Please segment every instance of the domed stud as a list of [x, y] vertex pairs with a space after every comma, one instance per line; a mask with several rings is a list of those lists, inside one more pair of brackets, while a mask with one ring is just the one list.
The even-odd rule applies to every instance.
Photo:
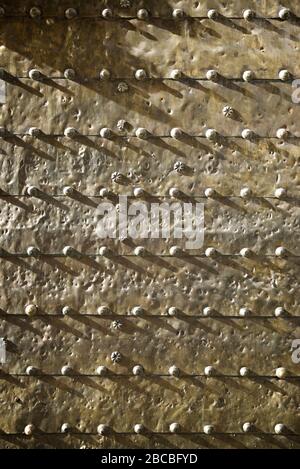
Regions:
[[242, 250], [241, 248], [240, 254], [242, 257], [247, 258], [252, 258], [254, 254], [252, 250], [249, 248], [243, 248]]
[[135, 133], [135, 134], [137, 138], [145, 140], [146, 139], [149, 137], [149, 131], [148, 133], [147, 129], [143, 128], [138, 128]]
[[217, 82], [219, 78], [219, 74], [216, 70], [212, 69], [207, 71], [206, 76], [207, 80], [215, 82]]
[[32, 366], [28, 366], [26, 369], [26, 375], [31, 376], [37, 375], [38, 373], [38, 369], [36, 367]]
[[136, 317], [141, 316], [145, 314], [145, 310], [140, 306], [136, 306], [131, 309], [131, 315], [136, 316]]
[[206, 138], [209, 140], [214, 142], [218, 140], [219, 135], [217, 131], [214, 129], [207, 129], [205, 133]]
[[172, 13], [173, 18], [176, 19], [181, 19], [185, 17], [185, 14], [183, 10], [181, 9], [174, 9]]
[[207, 366], [206, 368], [205, 366], [204, 372], [205, 376], [209, 377], [214, 376], [215, 376], [217, 372], [215, 368], [212, 366]]
[[219, 18], [219, 14], [217, 10], [213, 9], [210, 9], [207, 13], [207, 17], [212, 20], [217, 20]]
[[112, 197], [113, 196], [113, 192], [111, 191], [107, 188], [102, 188], [101, 190], [100, 188], [99, 195], [103, 198], [108, 198], [108, 199]]
[[213, 425], [205, 425], [203, 428], [203, 432], [208, 435], [210, 435], [214, 433], [215, 431], [215, 429]]
[[255, 136], [255, 134], [252, 130], [248, 129], [245, 129], [243, 130], [241, 135], [243, 139], [248, 140], [254, 140]]
[[110, 79], [111, 77], [111, 73], [108, 69], [104, 68], [100, 71], [99, 76], [99, 78], [104, 81], [106, 81]]
[[42, 10], [38, 7], [32, 7], [31, 9], [30, 7], [29, 13], [30, 17], [36, 19], [34, 18], [38, 18], [42, 16]]
[[169, 375], [175, 377], [179, 377], [181, 373], [180, 374], [180, 370], [179, 368], [175, 366], [171, 366], [168, 371]]
[[96, 370], [96, 374], [100, 376], [107, 376], [109, 372], [108, 368], [105, 366], [98, 366]]
[[288, 257], [289, 252], [288, 251], [285, 247], [281, 246], [280, 246], [276, 248], [275, 252], [275, 256], [280, 258], [284, 258]]
[[38, 257], [40, 255], [40, 251], [37, 247], [33, 246], [29, 246], [26, 250], [27, 255], [31, 257]]
[[146, 427], [142, 424], [135, 424], [134, 427], [134, 432], [137, 434], [142, 434], [146, 433]]
[[122, 183], [124, 180], [124, 175], [121, 173], [117, 171], [118, 172], [113, 172], [111, 176], [112, 183], [113, 182], [117, 184], [122, 184]]
[[24, 430], [24, 434], [27, 436], [31, 436], [35, 434], [36, 430], [36, 428], [34, 424], [29, 424], [25, 426]]
[[170, 132], [170, 136], [173, 138], [178, 140], [182, 138], [183, 137], [183, 133], [182, 129], [178, 128], [172, 128]]
[[146, 196], [147, 194], [145, 190], [139, 187], [133, 189], [133, 194], [135, 198], [142, 198]]
[[42, 80], [43, 76], [41, 72], [39, 70], [35, 69], [30, 69], [32, 70], [29, 70], [28, 74], [30, 79], [37, 81], [38, 81]]
[[72, 431], [72, 426], [68, 423], [63, 423], [61, 426], [61, 433], [65, 434], [73, 432]]
[[100, 131], [100, 136], [105, 139], [111, 139], [113, 137], [113, 133], [111, 129], [109, 128], [102, 128]]
[[61, 374], [64, 376], [68, 376], [72, 375], [74, 371], [72, 367], [68, 365], [66, 365], [61, 368]]
[[288, 130], [284, 128], [279, 128], [281, 129], [278, 129], [276, 133], [276, 137], [281, 140], [287, 140], [290, 134]]
[[173, 257], [181, 257], [183, 255], [183, 251], [180, 247], [176, 246], [172, 246], [169, 250], [169, 254]]
[[38, 196], [39, 194], [39, 189], [35, 186], [28, 186], [26, 190], [26, 193], [30, 196]]
[[180, 161], [176, 161], [178, 162], [175, 162], [173, 167], [174, 171], [181, 175], [184, 174], [187, 169], [188, 168], [186, 164]]
[[285, 308], [281, 307], [276, 307], [275, 311], [274, 312], [274, 316], [278, 318], [285, 317], [287, 314], [287, 312]]
[[112, 321], [110, 328], [114, 330], [118, 330], [122, 329], [123, 325], [123, 322], [119, 320], [116, 320]]
[[74, 69], [70, 68], [69, 68], [65, 70], [64, 71], [64, 77], [67, 79], [71, 80], [75, 80], [76, 76], [76, 73]]
[[78, 136], [78, 132], [75, 128], [71, 127], [69, 127], [64, 130], [64, 136], [66, 136], [68, 138], [73, 139], [77, 137]]
[[179, 433], [181, 428], [179, 423], [175, 422], [174, 422], [169, 425], [169, 429], [170, 433]]
[[97, 313], [100, 315], [110, 315], [112, 314], [112, 310], [107, 306], [100, 306], [99, 308], [98, 306]]
[[99, 252], [100, 256], [108, 258], [112, 258], [114, 255], [113, 251], [107, 247], [106, 246], [102, 246], [99, 250]]
[[132, 372], [134, 376], [143, 376], [145, 374], [145, 370], [144, 370], [143, 366], [139, 365], [137, 365], [133, 367]]
[[278, 76], [281, 81], [289, 81], [291, 78], [291, 74], [288, 70], [284, 69], [282, 69], [281, 71], [280, 69]]
[[31, 317], [37, 314], [38, 310], [37, 306], [34, 304], [27, 304], [29, 305], [25, 306], [25, 313], [26, 315]]
[[243, 377], [247, 377], [251, 376], [251, 370], [249, 368], [245, 367], [241, 367], [239, 371], [240, 376]]
[[243, 16], [246, 21], [251, 21], [256, 18], [256, 14], [253, 10], [249, 9], [248, 9], [244, 11]]
[[279, 199], [285, 199], [287, 197], [288, 193], [287, 194], [287, 189], [283, 188], [277, 188], [274, 193], [275, 197]]
[[215, 248], [211, 247], [210, 247], [205, 250], [205, 256], [208, 257], [213, 258], [217, 258], [219, 255], [219, 253]]
[[274, 426], [274, 430], [276, 434], [283, 434], [287, 432], [287, 428], [285, 424], [281, 423], [279, 423]]
[[149, 11], [148, 10], [143, 8], [144, 9], [139, 9], [137, 12], [137, 18], [140, 20], [145, 21], [149, 19], [150, 15]]
[[122, 357], [121, 353], [119, 351], [116, 351], [112, 352], [110, 357], [112, 362], [115, 363], [119, 363], [121, 361]]
[[35, 127], [32, 127], [28, 129], [28, 134], [32, 137], [38, 138], [42, 136], [43, 132], [39, 128]]
[[74, 8], [69, 8], [65, 11], [65, 15], [66, 19], [70, 20], [76, 17], [78, 14], [77, 10]]
[[175, 307], [170, 307], [168, 310], [168, 315], [172, 317], [179, 316], [181, 312], [179, 308]]
[[64, 306], [62, 309], [62, 313], [64, 316], [68, 316], [72, 315], [73, 311], [73, 309], [69, 306]]
[[250, 82], [254, 80], [255, 79], [255, 75], [253, 71], [248, 70], [243, 73], [243, 80], [246, 82]]
[[117, 86], [117, 91], [120, 93], [127, 93], [125, 92], [129, 91], [129, 86], [126, 82], [122, 81], [123, 82], [119, 82]]
[[142, 69], [138, 69], [137, 71], [136, 69], [135, 76], [136, 80], [141, 81], [143, 81], [147, 79], [147, 74], [146, 70]]
[[65, 246], [62, 251], [64, 256], [68, 257], [72, 257], [75, 256], [76, 252], [76, 250], [71, 246]]
[[246, 188], [242, 188], [240, 192], [240, 196], [245, 199], [247, 199], [251, 198], [253, 194], [252, 190], [248, 187], [244, 187]]
[[223, 115], [227, 118], [232, 118], [234, 115], [234, 110], [231, 106], [227, 105], [223, 107], [222, 111]]
[[292, 14], [290, 9], [286, 8], [281, 8], [278, 13], [278, 17], [283, 20], [287, 20], [291, 18]]
[[137, 246], [134, 250], [134, 252], [133, 250], [135, 256], [144, 257], [147, 255], [147, 251], [145, 247], [141, 246]]
[[64, 186], [63, 189], [63, 194], [66, 196], [71, 196], [75, 194], [75, 189], [71, 186]]
[[239, 312], [239, 316], [242, 317], [247, 317], [251, 316], [252, 313], [250, 309], [243, 307], [241, 308], [240, 308]]
[[106, 19], [111, 19], [113, 16], [113, 12], [110, 8], [106, 8], [102, 10], [102, 17]]
[[255, 429], [254, 425], [252, 425], [254, 424], [250, 422], [246, 422], [242, 425], [242, 429], [244, 433], [250, 433], [254, 431]]
[[180, 197], [182, 193], [178, 188], [174, 187], [173, 187], [169, 189], [169, 196], [175, 199]]
[[217, 196], [217, 191], [215, 189], [208, 187], [210, 188], [206, 188], [204, 192], [205, 196], [205, 197], [210, 198], [216, 198]]
[[275, 373], [277, 378], [280, 379], [286, 379], [288, 375], [287, 369], [283, 367], [280, 367], [276, 369]]
[[97, 429], [97, 433], [102, 436], [106, 436], [110, 434], [111, 432], [111, 430], [109, 426], [104, 424], [99, 424], [101, 425], [98, 425]]
[[212, 317], [212, 316], [216, 315], [216, 310], [214, 308], [210, 307], [205, 307], [203, 310], [203, 316], [208, 317]]
[[177, 69], [173, 69], [175, 70], [172, 70], [170, 74], [170, 78], [174, 80], [179, 80], [181, 79], [183, 75], [181, 70]]

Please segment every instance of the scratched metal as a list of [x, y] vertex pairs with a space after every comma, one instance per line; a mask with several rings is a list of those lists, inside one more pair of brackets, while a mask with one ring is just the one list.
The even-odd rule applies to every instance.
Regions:
[[[300, 434], [299, 379], [276, 379], [276, 368], [285, 366], [290, 377], [300, 376], [299, 366], [291, 361], [292, 340], [300, 336], [299, 251], [299, 105], [292, 102], [293, 83], [279, 81], [277, 72], [287, 68], [294, 77], [299, 77], [299, 20], [280, 21], [276, 16], [283, 5], [300, 15], [300, 6], [291, 1], [118, 1], [39, 1], [43, 14], [42, 19], [29, 19], [30, 1], [1, 1], [8, 15], [0, 18], [1, 65], [7, 72], [6, 103], [1, 105], [0, 122], [9, 132], [0, 142], [0, 248], [0, 337], [6, 337], [8, 359], [0, 374], [0, 447], [51, 448], [143, 447], [148, 448], [299, 448], [298, 435], [274, 435], [274, 424], [282, 422], [296, 434]], [[133, 195], [133, 188], [140, 187], [163, 200], [170, 200], [169, 189], [174, 187], [205, 204], [205, 239], [203, 247], [182, 260], [169, 256], [170, 246], [184, 242], [158, 240], [108, 241], [97, 238], [99, 192], [104, 186], [121, 195]], [[281, 260], [274, 256], [277, 246], [286, 246], [296, 257]], [[208, 69], [215, 69], [227, 79], [215, 84], [205, 79]], [[61, 256], [63, 248], [69, 244], [83, 254], [75, 259]], [[109, 424], [116, 433], [104, 438], [96, 433], [98, 424]], [[213, 259], [200, 256], [212, 245], [227, 256]], [[28, 71], [37, 67], [46, 77], [41, 83], [28, 78]], [[207, 128], [215, 128], [221, 136], [216, 144], [204, 138]], [[110, 177], [115, 170], [127, 176], [127, 185], [114, 184]], [[154, 18], [144, 21], [136, 20], [137, 9], [146, 7]], [[136, 245], [144, 245], [152, 255], [145, 258], [132, 255]], [[252, 7], [260, 17], [249, 23], [243, 19], [243, 11]], [[109, 246], [116, 256], [109, 260], [97, 255], [101, 246]], [[216, 189], [223, 197], [214, 200], [203, 197], [207, 186]], [[144, 67], [151, 79], [144, 82], [136, 81], [134, 72]], [[178, 21], [171, 18], [173, 8], [182, 8], [189, 17]], [[225, 17], [215, 21], [205, 18], [209, 8], [215, 8]], [[173, 168], [178, 160], [189, 166], [189, 173], [181, 176]], [[253, 70], [258, 80], [247, 84], [241, 79], [245, 70]], [[286, 142], [275, 137], [278, 128], [288, 128], [291, 137]], [[29, 422], [39, 427], [33, 438], [21, 433]], [[132, 377], [132, 367], [140, 363], [145, 369], [146, 377]], [[142, 141], [134, 135], [139, 126], [150, 131], [150, 138]], [[248, 127], [260, 138], [246, 142], [240, 134]], [[98, 132], [107, 126], [115, 133], [112, 141], [101, 138]], [[79, 16], [71, 21], [63, 17], [68, 7], [78, 8]], [[113, 7], [115, 20], [105, 20], [100, 17], [103, 8]], [[104, 66], [111, 71], [112, 80], [99, 82], [99, 72]], [[36, 245], [45, 256], [26, 257], [27, 247]], [[184, 435], [171, 435], [168, 428], [172, 422], [179, 422]], [[286, 201], [273, 198], [277, 187], [289, 189]], [[181, 140], [170, 138], [170, 131], [177, 126], [186, 131]], [[77, 128], [79, 135], [73, 141], [62, 134], [67, 127]], [[243, 434], [242, 426], [247, 421], [255, 423], [256, 434]], [[246, 246], [258, 254], [254, 259], [244, 259], [239, 253]], [[78, 73], [75, 82], [63, 78], [64, 70], [71, 67]], [[41, 190], [40, 197], [28, 197], [25, 189], [32, 184]], [[38, 305], [37, 318], [24, 315], [27, 304]], [[30, 127], [39, 127], [44, 133], [39, 139], [26, 135]], [[133, 426], [144, 422], [149, 433], [135, 436]], [[201, 435], [205, 424], [214, 424], [218, 435]], [[177, 365], [183, 374], [178, 379], [167, 375], [171, 365]], [[250, 187], [254, 197], [246, 201], [239, 196], [241, 188]], [[103, 364], [112, 371], [108, 377], [96, 376], [96, 369]], [[74, 433], [65, 436], [59, 432], [64, 421], [72, 425]], [[131, 308], [139, 305], [145, 309], [145, 317], [132, 317]], [[219, 376], [203, 377], [205, 366], [214, 365]], [[255, 374], [249, 378], [239, 377], [239, 369], [245, 365]], [[169, 79], [173, 69], [179, 69], [186, 75], [179, 81]], [[76, 376], [60, 376], [63, 365], [71, 365]], [[73, 185], [77, 191], [74, 197], [63, 196], [63, 187]], [[273, 314], [278, 306], [284, 307], [290, 315], [279, 319]], [[97, 315], [99, 306], [110, 306], [111, 317]], [[202, 317], [206, 306], [216, 309], [218, 317]], [[40, 376], [25, 376], [27, 366], [39, 368]], [[182, 311], [179, 317], [169, 317], [167, 311], [174, 305]], [[254, 317], [239, 318], [241, 307], [250, 308]], [[123, 355], [118, 365], [111, 362], [111, 352], [118, 351]], [[229, 104], [235, 111], [233, 118], [224, 117], [223, 108]], [[72, 316], [62, 315], [64, 305], [73, 308]], [[114, 319], [122, 322], [120, 330], [112, 327]], [[120, 92], [125, 81], [129, 90]]]

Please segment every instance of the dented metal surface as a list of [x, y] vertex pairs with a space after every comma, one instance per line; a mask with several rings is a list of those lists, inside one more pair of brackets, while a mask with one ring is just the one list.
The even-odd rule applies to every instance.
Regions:
[[[158, 1], [71, 1], [52, 2], [1, 1], [5, 13], [1, 20], [1, 77], [6, 82], [6, 102], [1, 104], [0, 181], [1, 250], [0, 293], [0, 336], [6, 338], [7, 362], [0, 367], [0, 447], [71, 447], [252, 448], [259, 447], [290, 448], [299, 446], [299, 365], [291, 360], [293, 338], [300, 337], [299, 276], [299, 104], [292, 101], [292, 79], [299, 77], [299, 18], [282, 21], [277, 14], [285, 6], [300, 16], [299, 6], [290, 1], [230, 1], [226, 2]], [[187, 198], [205, 203], [205, 239], [203, 248], [180, 259], [169, 254], [175, 240], [102, 240], [97, 235], [98, 205], [102, 200], [100, 190], [106, 187], [116, 195], [129, 195], [131, 201], [138, 186], [160, 200], [171, 200], [169, 189], [178, 187]], [[242, 15], [247, 8], [255, 10], [259, 18], [247, 22]], [[114, 183], [111, 175], [118, 170], [126, 179], [126, 185]], [[144, 257], [134, 255], [135, 246], [145, 246], [151, 255]], [[225, 16], [216, 21], [206, 17], [212, 7]], [[144, 7], [152, 13], [146, 21], [137, 18], [137, 11]], [[215, 247], [221, 254], [216, 259], [205, 256], [207, 247]], [[70, 21], [64, 16], [67, 8], [77, 8], [78, 15]], [[213, 68], [221, 75], [217, 82], [207, 79], [207, 72]], [[171, 16], [176, 8], [182, 8], [187, 15], [177, 21]], [[101, 423], [114, 430], [106, 436], [96, 432]], [[102, 246], [109, 246], [114, 255], [110, 258], [99, 255]], [[41, 7], [42, 17], [30, 18], [30, 7]], [[30, 78], [29, 71], [37, 68], [43, 75], [41, 81]], [[71, 246], [82, 255], [64, 256], [64, 247]], [[218, 141], [207, 139], [207, 129], [217, 129]], [[148, 79], [140, 81], [134, 76], [137, 70], [145, 69]], [[147, 432], [136, 436], [134, 425], [146, 424]], [[288, 248], [288, 257], [276, 256], [278, 245]], [[248, 70], [255, 72], [255, 79], [247, 83], [242, 75]], [[133, 367], [141, 364], [146, 375], [134, 376]], [[253, 140], [242, 137], [245, 128], [256, 132]], [[147, 139], [137, 138], [139, 127], [148, 129]], [[75, 69], [75, 79], [64, 78], [65, 69]], [[113, 8], [113, 18], [103, 19], [104, 8]], [[142, 316], [131, 315], [135, 305], [145, 309]], [[174, 169], [180, 161], [189, 169], [182, 174]], [[110, 371], [107, 376], [99, 376], [98, 366], [106, 366]], [[255, 257], [240, 255], [243, 248], [253, 249]], [[69, 127], [77, 129], [74, 139], [64, 135]], [[216, 368], [216, 376], [205, 375], [207, 365]], [[106, 81], [98, 75], [105, 67], [111, 74]], [[291, 74], [285, 83], [278, 74], [285, 69]], [[170, 376], [171, 366], [179, 367], [180, 377]], [[252, 422], [256, 431], [245, 432], [243, 424]], [[219, 196], [208, 198], [206, 188], [214, 188]], [[277, 188], [287, 188], [287, 195], [278, 198]], [[170, 317], [168, 308], [176, 306], [180, 313]], [[242, 197], [244, 187], [252, 189], [251, 197]], [[71, 426], [71, 432], [60, 432], [64, 422]], [[107, 127], [114, 133], [108, 138], [100, 130]], [[173, 128], [181, 128], [184, 133], [175, 139]], [[183, 76], [172, 79], [172, 71], [180, 69]], [[68, 196], [64, 187], [73, 186], [77, 191]], [[38, 247], [38, 253], [28, 255], [28, 246]], [[180, 433], [173, 433], [171, 423], [179, 423]], [[240, 308], [250, 309], [251, 315], [243, 318]], [[215, 432], [207, 435], [205, 425], [213, 425]], [[108, 306], [111, 310], [102, 316], [100, 306]], [[207, 307], [213, 308], [212, 317], [204, 315]], [[251, 375], [243, 376], [242, 367], [248, 367]], [[288, 129], [288, 135], [278, 133], [278, 129]], [[28, 186], [39, 188], [29, 195]]]

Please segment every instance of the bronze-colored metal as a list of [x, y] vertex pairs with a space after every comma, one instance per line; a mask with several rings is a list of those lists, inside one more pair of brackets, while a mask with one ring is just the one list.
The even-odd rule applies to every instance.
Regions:
[[[300, 365], [292, 362], [292, 341], [300, 337], [299, 256], [299, 172], [300, 106], [292, 99], [294, 78], [299, 78], [300, 6], [293, 1], [258, 1], [96, 0], [4, 1], [0, 1], [1, 80], [5, 82], [5, 99], [1, 105], [0, 140], [0, 228], [0, 336], [6, 340], [7, 363], [0, 366], [0, 448], [102, 448], [291, 448], [300, 447], [299, 393]], [[105, 199], [117, 204], [119, 194], [142, 200], [199, 200], [205, 204], [205, 245], [194, 253], [187, 252], [180, 239], [102, 240], [97, 236], [98, 204]]]

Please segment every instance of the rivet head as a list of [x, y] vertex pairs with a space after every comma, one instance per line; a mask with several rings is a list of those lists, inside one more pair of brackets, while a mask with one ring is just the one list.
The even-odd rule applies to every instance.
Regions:
[[249, 368], [245, 367], [241, 367], [239, 372], [240, 374], [240, 376], [245, 377], [247, 377], [251, 375], [251, 370]]
[[113, 17], [113, 13], [111, 9], [110, 8], [106, 8], [102, 10], [102, 17], [106, 19], [109, 19]]
[[27, 304], [29, 305], [25, 306], [25, 314], [29, 316], [33, 316], [37, 314], [38, 310], [37, 306], [33, 304]]
[[142, 424], [135, 424], [134, 427], [134, 432], [137, 434], [142, 434], [146, 432], [146, 427]]
[[61, 427], [61, 433], [70, 433], [72, 430], [72, 426], [68, 423], [63, 423]]
[[71, 366], [67, 365], [66, 365], [61, 368], [61, 374], [65, 376], [68, 376], [73, 374], [73, 370]]
[[102, 306], [98, 307], [97, 311], [99, 315], [110, 315], [112, 314], [112, 310], [107, 306]]
[[212, 376], [216, 375], [216, 369], [212, 366], [207, 366], [206, 368], [205, 366], [204, 372], [205, 376]]
[[27, 194], [30, 196], [37, 196], [39, 193], [39, 189], [35, 186], [28, 186], [26, 190]]
[[253, 255], [253, 251], [249, 248], [243, 248], [242, 250], [241, 248], [240, 255], [243, 257], [247, 258], [251, 258]]
[[170, 307], [168, 310], [168, 315], [172, 317], [177, 316], [181, 315], [180, 314], [180, 309], [176, 307], [172, 306], [174, 307]]
[[203, 310], [203, 316], [208, 317], [210, 317], [216, 314], [216, 310], [214, 308], [210, 307], [205, 307]]
[[240, 308], [239, 312], [239, 316], [243, 317], [247, 317], [251, 316], [252, 313], [251, 310], [245, 307], [241, 307], [243, 308]]
[[141, 315], [145, 314], [145, 310], [140, 306], [136, 306], [131, 309], [131, 315], [136, 316], [143, 316]]
[[287, 195], [287, 189], [283, 188], [277, 188], [274, 193], [275, 197], [279, 199], [283, 199], [287, 197], [288, 193]]
[[276, 133], [276, 137], [279, 139], [286, 140], [289, 136], [289, 132], [288, 130], [284, 128], [279, 128], [281, 129], [278, 129]]
[[281, 246], [280, 246], [276, 248], [275, 252], [275, 256], [279, 257], [284, 258], [288, 256], [288, 251], [285, 247]]
[[253, 71], [248, 70], [243, 73], [243, 80], [247, 82], [253, 81], [255, 79], [255, 75]]
[[102, 246], [101, 248], [100, 246], [99, 252], [100, 256], [101, 256], [109, 258], [113, 257], [113, 251], [106, 246]]
[[97, 429], [97, 433], [102, 436], [105, 436], [110, 434], [111, 430], [109, 426], [104, 424], [99, 424], [101, 425], [98, 425]]
[[252, 130], [248, 129], [244, 129], [241, 134], [243, 139], [248, 140], [253, 140], [255, 136], [255, 134]]
[[216, 141], [218, 138], [218, 132], [214, 129], [207, 129], [205, 133], [206, 138], [211, 141]]
[[113, 172], [111, 176], [111, 180], [115, 183], [120, 184], [122, 183], [124, 178], [123, 174], [117, 171], [115, 172]]
[[185, 172], [187, 168], [186, 164], [180, 161], [178, 161], [174, 163], [174, 168], [173, 166], [174, 171], [175, 171], [179, 174], [184, 174], [184, 172]]
[[41, 136], [42, 135], [42, 131], [39, 128], [35, 127], [31, 127], [30, 129], [29, 127], [28, 134], [31, 136], [36, 138]]
[[274, 312], [275, 317], [285, 317], [287, 313], [284, 307], [276, 307], [276, 308]]
[[139, 187], [136, 188], [135, 187], [133, 191], [134, 197], [139, 198], [141, 198], [145, 196], [146, 194], [145, 190]]
[[252, 10], [250, 9], [248, 9], [244, 11], [243, 16], [246, 21], [250, 21], [252, 20], [256, 17], [256, 13]]
[[254, 431], [254, 425], [250, 422], [245, 422], [242, 427], [243, 432], [245, 433], [249, 433], [253, 431]]
[[275, 374], [276, 372], [276, 377], [279, 379], [285, 379], [288, 375], [287, 369], [283, 367], [279, 367], [278, 369], [277, 367]]
[[248, 187], [246, 187], [241, 189], [240, 194], [241, 197], [246, 199], [251, 198], [251, 197], [253, 194], [252, 190]]
[[65, 316], [71, 315], [73, 311], [73, 309], [69, 306], [64, 306], [62, 309], [62, 314]]
[[288, 70], [284, 69], [280, 70], [278, 75], [280, 80], [283, 81], [289, 81], [291, 78], [291, 74]]
[[219, 253], [218, 252], [215, 248], [211, 247], [210, 247], [205, 250], [205, 255], [206, 257], [210, 257], [212, 258], [217, 257]]
[[134, 250], [134, 255], [138, 256], [143, 257], [147, 254], [147, 251], [145, 247], [141, 246], [137, 246]]
[[121, 353], [119, 351], [116, 351], [112, 352], [110, 357], [112, 362], [115, 363], [119, 363], [121, 361], [122, 357]]
[[96, 374], [100, 376], [107, 376], [109, 372], [108, 368], [105, 366], [98, 366], [96, 370]]
[[225, 117], [230, 118], [234, 116], [234, 110], [231, 106], [227, 105], [225, 107], [224, 105], [222, 112]]
[[29, 70], [28, 74], [30, 79], [37, 81], [41, 80], [42, 78], [42, 74], [39, 70], [35, 69], [30, 69], [32, 70]]
[[71, 186], [66, 186], [64, 187], [63, 188], [63, 194], [66, 196], [70, 196], [74, 195], [75, 191], [75, 189]]
[[170, 132], [170, 136], [175, 139], [179, 139], [182, 138], [183, 134], [183, 133], [182, 129], [178, 128], [172, 128]]
[[75, 253], [75, 249], [71, 246], [65, 246], [62, 251], [64, 256], [68, 256], [72, 257]]
[[174, 257], [181, 257], [183, 253], [182, 249], [180, 247], [176, 246], [172, 246], [169, 250], [169, 254]]
[[117, 91], [120, 93], [124, 93], [128, 91], [129, 90], [129, 86], [126, 82], [122, 81], [124, 82], [119, 82], [117, 86]]
[[64, 135], [69, 138], [71, 139], [76, 137], [78, 135], [78, 131], [74, 128], [73, 127], [69, 127], [64, 130]]
[[26, 369], [26, 375], [31, 376], [33, 376], [37, 374], [38, 370], [36, 367], [32, 366], [28, 366]]
[[218, 81], [219, 77], [219, 75], [217, 71], [213, 69], [207, 71], [206, 76], [207, 80], [214, 81], [214, 82]]
[[176, 422], [174, 422], [169, 425], [169, 431], [172, 433], [179, 433], [180, 431], [180, 424]]
[[147, 139], [149, 135], [149, 131], [148, 133], [147, 129], [143, 128], [138, 128], [135, 133], [136, 137], [140, 139]]
[[208, 198], [213, 198], [217, 196], [217, 193], [215, 189], [211, 188], [206, 188], [204, 192], [205, 196]]
[[168, 371], [168, 372], [170, 376], [179, 377], [180, 375], [180, 369], [176, 366], [171, 366]]
[[100, 136], [103, 138], [107, 139], [111, 139], [113, 137], [113, 133], [111, 129], [109, 128], [102, 128], [100, 131]]
[[135, 74], [135, 78], [139, 81], [143, 81], [143, 80], [147, 79], [147, 74], [146, 70], [142, 69], [137, 69], [139, 70], [136, 70]]
[[286, 20], [290, 18], [291, 16], [291, 10], [287, 8], [281, 8], [278, 13], [279, 18], [283, 20]]
[[169, 193], [170, 197], [175, 198], [176, 198], [180, 197], [181, 193], [181, 192], [178, 188], [174, 187], [173, 187], [169, 189]]
[[29, 424], [25, 426], [24, 430], [24, 434], [28, 436], [30, 436], [34, 434], [36, 430], [36, 428], [34, 424]]
[[281, 434], [285, 433], [287, 429], [286, 425], [283, 424], [283, 423], [279, 423], [275, 425], [274, 430], [276, 434]]
[[115, 320], [113, 321], [112, 321], [111, 325], [111, 329], [116, 330], [120, 330], [123, 326], [123, 322], [119, 320]]
[[182, 71], [178, 69], [175, 69], [171, 71], [170, 78], [174, 80], [178, 80], [182, 78], [183, 74], [182, 76]]
[[205, 425], [203, 428], [204, 433], [208, 435], [213, 434], [215, 431], [215, 429], [213, 425]]
[[210, 9], [207, 13], [208, 18], [214, 20], [216, 20], [219, 16], [219, 15], [218, 11], [214, 9]]
[[99, 78], [104, 81], [107, 80], [109, 80], [111, 77], [111, 73], [108, 69], [104, 68], [100, 71], [99, 76]]
[[41, 16], [42, 14], [42, 10], [38, 7], [32, 7], [29, 12], [30, 17], [33, 18], [37, 18]]
[[140, 376], [144, 375], [145, 371], [143, 367], [144, 366], [138, 365], [137, 365], [133, 367], [132, 372], [134, 376]]
[[76, 73], [74, 69], [70, 68], [67, 68], [69, 69], [64, 70], [64, 76], [66, 79], [73, 80], [76, 78]]
[[71, 19], [76, 17], [78, 14], [77, 10], [74, 8], [68, 8], [65, 12], [65, 16], [67, 19]]
[[139, 9], [137, 12], [137, 18], [141, 20], [145, 20], [144, 21], [148, 19], [150, 15], [149, 11], [145, 9]]
[[29, 246], [26, 250], [28, 256], [36, 257], [40, 255], [40, 251], [37, 247], [33, 246]]
[[184, 17], [185, 15], [184, 11], [181, 9], [174, 9], [172, 13], [173, 18], [176, 19], [180, 19]]

